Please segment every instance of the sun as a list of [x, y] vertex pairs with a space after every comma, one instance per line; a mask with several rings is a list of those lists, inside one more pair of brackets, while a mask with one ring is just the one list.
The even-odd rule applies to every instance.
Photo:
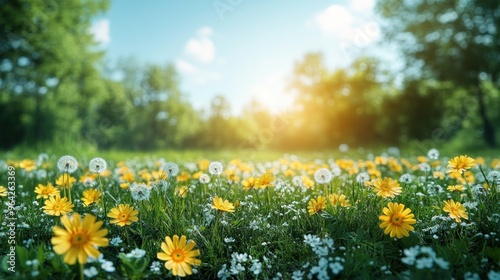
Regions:
[[252, 99], [256, 101], [271, 113], [276, 114], [289, 110], [289, 108], [293, 106], [294, 102], [294, 97], [293, 93], [286, 91], [286, 83], [285, 79], [282, 75], [274, 74], [265, 80], [255, 85], [250, 88], [250, 95]]

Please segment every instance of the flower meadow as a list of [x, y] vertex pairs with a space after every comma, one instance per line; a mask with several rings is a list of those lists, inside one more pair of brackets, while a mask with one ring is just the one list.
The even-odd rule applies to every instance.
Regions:
[[274, 161], [247, 161], [243, 159], [224, 161], [206, 159], [176, 163], [163, 158], [125, 160], [116, 162], [100, 158], [81, 159], [68, 155], [39, 154], [38, 158], [20, 160], [0, 159], [1, 238], [0, 245], [2, 256], [0, 271], [0, 279], [165, 279], [174, 278], [213, 279], [324, 279], [347, 278], [374, 279], [500, 279], [500, 159], [462, 155], [440, 156], [436, 149], [416, 157], [401, 157], [398, 149], [392, 148], [379, 155], [368, 154], [361, 158], [344, 157], [309, 160], [292, 155], [286, 155]]

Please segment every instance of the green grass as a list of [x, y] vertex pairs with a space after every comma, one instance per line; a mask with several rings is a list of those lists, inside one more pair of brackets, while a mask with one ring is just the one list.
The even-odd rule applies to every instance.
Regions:
[[[95, 268], [100, 279], [118, 279], [129, 278], [166, 279], [172, 277], [161, 261], [159, 271], [154, 268], [156, 257], [166, 236], [183, 235], [196, 242], [202, 263], [191, 277], [197, 279], [214, 279], [225, 274], [237, 279], [291, 279], [294, 275], [299, 279], [324, 277], [331, 278], [395, 278], [426, 279], [439, 276], [445, 279], [465, 277], [467, 273], [476, 273], [483, 279], [489, 274], [499, 270], [500, 250], [499, 233], [500, 208], [497, 186], [491, 182], [489, 191], [479, 192], [479, 181], [463, 183], [466, 191], [451, 193], [445, 187], [458, 184], [457, 180], [446, 175], [442, 180], [433, 176], [434, 171], [446, 172], [446, 157], [429, 172], [418, 170], [416, 156], [427, 154], [414, 152], [404, 157], [394, 156], [393, 161], [401, 166], [401, 170], [382, 163], [369, 168], [368, 155], [356, 150], [345, 154], [334, 151], [326, 153], [298, 152], [299, 158], [283, 157], [283, 153], [263, 151], [257, 153], [222, 151], [177, 151], [135, 152], [86, 150], [85, 155], [77, 156], [78, 150], [71, 151], [60, 148], [56, 150], [47, 149], [50, 158], [37, 164], [35, 170], [27, 171], [18, 165], [25, 158], [37, 159], [34, 151], [8, 153], [2, 160], [10, 160], [7, 164], [16, 166], [15, 180], [17, 185], [16, 273], [9, 272], [5, 257], [0, 270], [0, 279], [36, 278], [43, 279], [77, 278], [80, 268], [76, 265], [68, 265], [51, 250], [52, 226], [60, 224], [60, 218], [43, 214], [44, 199], [36, 199], [35, 188], [38, 184], [54, 183], [61, 174], [57, 169], [57, 158], [65, 153], [75, 155], [80, 163], [78, 170], [72, 174], [78, 181], [72, 186], [73, 212], [92, 214], [105, 223], [109, 240], [120, 236], [122, 243], [99, 249], [105, 260], [113, 263], [115, 271], [109, 272], [102, 268], [100, 263], [86, 263], [85, 269]], [[96, 181], [95, 188], [104, 188], [106, 192], [105, 200], [107, 211], [121, 203], [127, 203], [139, 210], [139, 221], [123, 228], [111, 223], [102, 208], [102, 200], [86, 208], [81, 202], [82, 194], [87, 188], [78, 180], [88, 172], [88, 160], [99, 155], [107, 160], [111, 174]], [[388, 202], [402, 203], [413, 212], [417, 221], [408, 237], [390, 238], [379, 226], [379, 217]], [[412, 183], [401, 183], [402, 194], [392, 198], [383, 198], [375, 195], [375, 191], [356, 181], [356, 175], [369, 169], [380, 172], [379, 176], [398, 180], [403, 173], [410, 173], [413, 179]], [[338, 169], [332, 159], [349, 158], [358, 171], [350, 170], [346, 161], [338, 162], [341, 171], [327, 186], [320, 184], [307, 188], [296, 183], [304, 177], [314, 180], [314, 172], [321, 166]], [[201, 159], [222, 161], [225, 170], [232, 169], [239, 179], [234, 183], [226, 172], [219, 176], [211, 175], [210, 184], [203, 184], [192, 177], [201, 169], [196, 163]], [[310, 216], [307, 209], [310, 200], [324, 194], [325, 189], [330, 193], [341, 193], [347, 196], [353, 206], [345, 207], [328, 205], [323, 211]], [[135, 177], [133, 182], [150, 184], [152, 188], [149, 200], [135, 202], [129, 189], [121, 188], [120, 169], [124, 164]], [[188, 174], [186, 182], [175, 176], [162, 180], [140, 176], [157, 172], [163, 163], [160, 159], [179, 163], [180, 172]], [[444, 202], [447, 198], [465, 203], [469, 219], [457, 223], [443, 211]], [[266, 171], [274, 174], [274, 187], [244, 190], [241, 181], [250, 177], [260, 178]], [[235, 213], [220, 212], [212, 208], [213, 198], [217, 195], [235, 204]], [[0, 162], [0, 185], [7, 185], [8, 178], [7, 165]], [[144, 250], [146, 254], [139, 259], [123, 256], [137, 248]], [[176, 187], [189, 186], [187, 197], [176, 196]], [[482, 170], [486, 175], [494, 169], [490, 165], [493, 159], [488, 156]], [[10, 248], [5, 235], [0, 245], [1, 252], [9, 252]], [[407, 259], [405, 250], [415, 250], [416, 257]], [[471, 173], [480, 180], [481, 169], [473, 168]], [[238, 157], [242, 162], [231, 166], [229, 161]], [[4, 222], [2, 232], [9, 232]], [[32, 263], [36, 258], [38, 265]]]

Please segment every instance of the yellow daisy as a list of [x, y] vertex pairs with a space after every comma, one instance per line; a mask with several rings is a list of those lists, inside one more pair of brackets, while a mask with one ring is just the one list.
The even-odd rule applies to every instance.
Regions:
[[65, 215], [73, 211], [73, 205], [70, 201], [69, 202], [67, 197], [65, 197], [61, 198], [59, 194], [58, 194], [54, 196], [50, 196], [45, 202], [45, 206], [41, 208], [44, 209], [44, 213], [48, 214], [49, 215], [58, 216]]
[[61, 217], [61, 222], [64, 227], [54, 226], [53, 229], [54, 236], [51, 240], [52, 245], [55, 252], [60, 255], [64, 255], [64, 262], [71, 265], [76, 263], [78, 261], [79, 264], [86, 264], [88, 255], [96, 259], [101, 253], [95, 248], [108, 246], [109, 242], [108, 238], [104, 237], [108, 234], [108, 229], [100, 229], [103, 223], [102, 221], [96, 221], [96, 217], [88, 213], [82, 220], [79, 214], [75, 213], [71, 218], [67, 216]]
[[130, 225], [133, 222], [137, 222], [138, 220], [138, 210], [136, 210], [131, 206], [128, 204], [119, 204], [118, 207], [114, 208], [113, 207], [107, 215], [107, 216], [113, 219], [109, 223], [116, 224], [122, 227], [126, 225]]
[[308, 206], [308, 212], [310, 216], [311, 216], [324, 210], [325, 208], [326, 210], [326, 198], [320, 195], [315, 199], [313, 198], [309, 201]]
[[395, 203], [389, 202], [387, 207], [383, 208], [383, 215], [379, 216], [379, 220], [382, 222], [379, 226], [380, 228], [385, 229], [383, 234], [390, 234], [391, 239], [394, 237], [401, 238], [404, 236], [409, 237], [409, 231], [413, 231], [414, 229], [411, 225], [416, 223], [414, 216], [409, 208], [405, 208], [404, 204]]
[[378, 178], [374, 180], [373, 179], [373, 184], [374, 192], [375, 190], [377, 196], [380, 196], [384, 198], [390, 197], [393, 198], [397, 195], [401, 194], [402, 189], [401, 188], [397, 180], [393, 180], [392, 178], [388, 178], [380, 179], [382, 178]]
[[450, 217], [454, 219], [455, 219], [456, 222], [461, 222], [461, 218], [468, 220], [468, 215], [464, 206], [459, 202], [455, 202], [455, 201], [451, 199], [447, 201], [444, 201], [445, 205], [443, 209], [443, 211], [448, 212]]
[[157, 258], [161, 260], [165, 261], [165, 268], [172, 271], [172, 274], [175, 276], [185, 277], [187, 275], [192, 275], [192, 265], [201, 265], [201, 260], [196, 258], [200, 255], [200, 250], [193, 250], [196, 244], [194, 241], [190, 240], [186, 242], [186, 236], [182, 235], [180, 239], [178, 235], [174, 235], [173, 240], [168, 236], [165, 237], [165, 242], [162, 242], [161, 245], [162, 252], [157, 252]]
[[234, 206], [233, 203], [232, 203], [227, 200], [222, 201], [224, 200], [216, 195], [213, 200], [212, 209], [216, 209], [222, 212], [235, 212]]

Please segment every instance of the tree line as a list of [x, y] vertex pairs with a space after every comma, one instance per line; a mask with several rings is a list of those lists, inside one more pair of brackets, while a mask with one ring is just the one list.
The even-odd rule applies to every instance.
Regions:
[[[3, 0], [0, 19], [0, 149], [9, 149], [25, 143], [62, 143], [74, 141], [84, 141], [103, 149], [226, 148], [247, 148], [264, 147], [290, 149], [329, 148], [344, 143], [356, 146], [402, 144], [412, 141], [437, 140], [495, 147], [499, 136], [500, 108], [499, 71], [500, 63], [500, 5], [492, 0], [460, 1], [411, 1], [384, 0], [377, 3], [377, 12], [385, 21], [384, 40], [397, 45], [406, 64], [405, 69], [395, 74], [384, 61], [368, 56], [359, 56], [350, 66], [340, 69], [327, 69], [322, 53], [308, 53], [291, 68], [290, 92], [295, 98], [294, 105], [280, 115], [273, 115], [258, 101], [249, 102], [240, 115], [231, 115], [231, 105], [223, 95], [217, 95], [205, 111], [195, 110], [179, 87], [180, 77], [172, 63], [146, 65], [132, 59], [121, 59], [113, 65], [104, 61], [105, 53], [99, 50], [89, 31], [92, 18], [106, 11], [110, 1], [88, 0], [45, 0]], [[120, 72], [120, 78], [113, 77]]]

